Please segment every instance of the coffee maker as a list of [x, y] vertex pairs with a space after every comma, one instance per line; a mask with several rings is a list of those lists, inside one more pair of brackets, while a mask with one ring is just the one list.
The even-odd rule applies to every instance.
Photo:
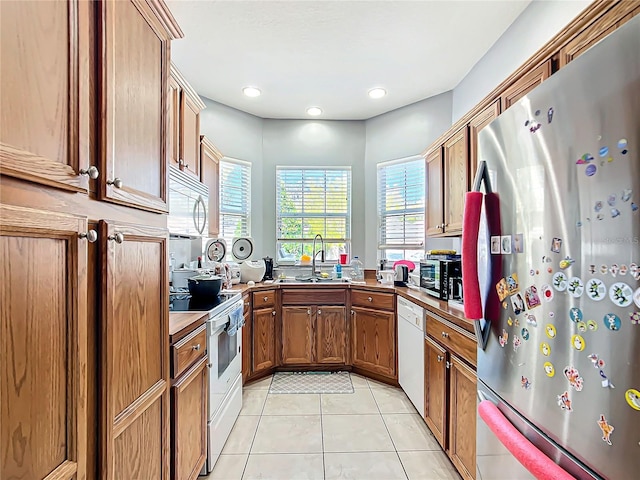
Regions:
[[268, 256], [263, 258], [265, 265], [265, 273], [262, 281], [267, 280], [273, 280], [273, 269], [274, 265], [273, 260], [271, 257]]

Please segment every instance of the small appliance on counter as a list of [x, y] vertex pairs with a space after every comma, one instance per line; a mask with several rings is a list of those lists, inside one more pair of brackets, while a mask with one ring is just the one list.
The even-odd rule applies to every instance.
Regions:
[[406, 287], [409, 280], [409, 266], [402, 264], [396, 264], [394, 268], [395, 273], [395, 277], [394, 286], [404, 286]]
[[261, 281], [265, 275], [266, 269], [264, 260], [255, 260], [257, 261], [246, 260], [240, 264], [240, 279], [241, 283], [247, 283], [250, 281], [256, 282], [256, 283]]
[[460, 255], [448, 254], [428, 254], [424, 260], [420, 264], [420, 286], [426, 293], [442, 300], [448, 300], [450, 288], [449, 283], [449, 278], [461, 278], [461, 259]]
[[265, 271], [264, 276], [262, 280], [272, 280], [275, 278], [273, 277], [274, 271], [274, 262], [272, 258], [268, 256], [263, 258], [263, 259], [265, 266]]
[[229, 268], [231, 276], [231, 284], [234, 285], [240, 283], [241, 277], [241, 273], [240, 264], [236, 262], [227, 262], [227, 264]]

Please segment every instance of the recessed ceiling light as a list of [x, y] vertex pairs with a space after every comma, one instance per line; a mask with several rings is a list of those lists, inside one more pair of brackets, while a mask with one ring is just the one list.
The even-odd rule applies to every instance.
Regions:
[[322, 109], [318, 107], [310, 107], [306, 110], [307, 114], [308, 114], [312, 116], [318, 116], [322, 114]]
[[243, 91], [244, 95], [250, 97], [257, 97], [261, 95], [261, 90], [255, 87], [244, 87], [242, 91]]
[[368, 94], [371, 98], [376, 99], [384, 97], [387, 93], [385, 89], [381, 88], [374, 88], [370, 90], [369, 90]]

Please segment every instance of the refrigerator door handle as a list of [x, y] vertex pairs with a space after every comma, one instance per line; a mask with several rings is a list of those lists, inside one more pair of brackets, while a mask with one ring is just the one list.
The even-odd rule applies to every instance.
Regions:
[[[539, 480], [575, 480], [575, 478], [544, 454], [513, 426], [492, 401], [485, 399], [478, 404], [478, 411], [479, 415], [497, 438], [526, 469]], [[479, 391], [478, 396], [484, 398]]]

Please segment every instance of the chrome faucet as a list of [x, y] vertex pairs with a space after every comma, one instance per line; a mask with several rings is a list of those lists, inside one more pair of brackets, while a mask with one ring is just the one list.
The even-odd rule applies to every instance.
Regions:
[[[320, 272], [316, 272], [316, 259], [317, 253], [321, 253], [321, 262], [324, 263], [325, 259], [324, 241], [323, 240], [322, 236], [320, 234], [316, 234], [313, 241], [313, 245], [312, 266], [312, 276], [316, 276], [315, 275]], [[320, 238], [322, 249], [318, 252], [316, 252], [316, 240], [319, 236]]]

